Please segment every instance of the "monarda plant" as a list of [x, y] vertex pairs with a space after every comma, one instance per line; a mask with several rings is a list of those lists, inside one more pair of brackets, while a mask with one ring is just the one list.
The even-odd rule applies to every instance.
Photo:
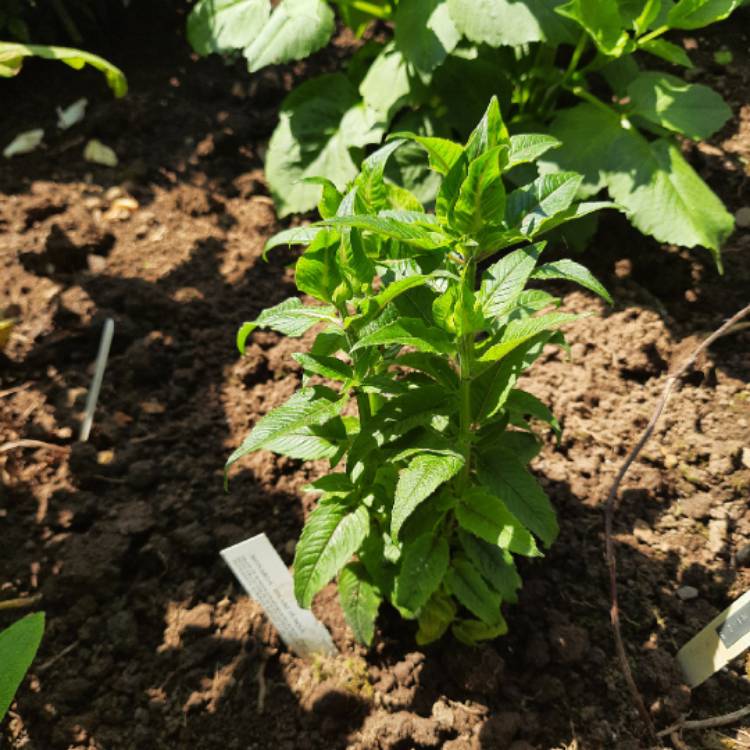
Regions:
[[[552, 504], [526, 465], [541, 450], [534, 420], [560, 430], [548, 407], [516, 383], [548, 344], [565, 345], [561, 329], [579, 316], [559, 310], [560, 300], [538, 287], [538, 281], [561, 279], [575, 282], [609, 300], [606, 290], [583, 266], [570, 260], [542, 262], [544, 243], [536, 239], [558, 226], [614, 204], [575, 202], [583, 177], [570, 171], [544, 175], [510, 191], [504, 175], [521, 164], [529, 165], [559, 142], [549, 135], [509, 136], [495, 98], [465, 144], [402, 132], [364, 161], [360, 172], [343, 194], [323, 178], [318, 223], [283, 231], [268, 242], [267, 249], [286, 244], [307, 245], [296, 263], [296, 286], [310, 301], [294, 297], [262, 312], [255, 321], [244, 323], [238, 334], [239, 351], [259, 326], [298, 338], [315, 325], [321, 327], [310, 350], [293, 355], [304, 371], [302, 386], [288, 401], [262, 418], [228, 461], [228, 467], [252, 451], [268, 450], [300, 460], [329, 459], [332, 471], [307, 487], [321, 496], [303, 528], [294, 559], [295, 594], [301, 606], [309, 607], [316, 593], [337, 575], [342, 608], [358, 640], [370, 644], [379, 610], [386, 599], [404, 618], [417, 621], [417, 643], [438, 640], [449, 627], [459, 640], [472, 644], [507, 632], [501, 604], [515, 601], [520, 583], [515, 556], [538, 557], [554, 540], [559, 530]], [[386, 161], [407, 141], [423, 147], [440, 182], [434, 213], [428, 213], [410, 191], [383, 179]]]

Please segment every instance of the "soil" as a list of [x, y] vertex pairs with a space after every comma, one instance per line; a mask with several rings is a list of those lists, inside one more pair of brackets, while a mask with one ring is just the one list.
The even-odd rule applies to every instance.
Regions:
[[[344, 623], [333, 585], [321, 592], [313, 609], [332, 632], [340, 657], [308, 663], [288, 652], [258, 606], [244, 595], [217, 553], [223, 547], [264, 531], [288, 563], [311, 498], [300, 489], [323, 468], [262, 453], [248, 458], [232, 476], [228, 494], [221, 485], [224, 460], [258, 418], [293, 392], [300, 378], [291, 343], [269, 333], [257, 334], [241, 360], [232, 343], [237, 325], [294, 292], [289, 253], [280, 250], [261, 262], [263, 240], [280, 228], [264, 181], [261, 158], [282, 98], [296, 76], [336, 63], [328, 52], [309, 65], [275, 69], [249, 77], [240, 65], [194, 59], [162, 5], [105, 51], [129, 73], [131, 94], [113, 102], [97, 76], [31, 61], [18, 79], [1, 84], [10, 107], [3, 133], [45, 126], [49, 135], [44, 150], [0, 164], [0, 306], [20, 321], [0, 358], [0, 444], [23, 439], [45, 441], [59, 448], [16, 448], [0, 453], [0, 599], [39, 595], [48, 623], [41, 651], [3, 728], [7, 746], [32, 750], [163, 748], [239, 748], [395, 750], [413, 748], [545, 750], [643, 747], [643, 730], [628, 698], [610, 636], [608, 579], [602, 552], [602, 504], [616, 471], [650, 415], [669, 369], [750, 297], [750, 228], [738, 229], [724, 250], [725, 274], [720, 278], [706, 252], [657, 246], [613, 216], [604, 223], [585, 259], [615, 294], [612, 309], [579, 292], [565, 291], [568, 308], [598, 313], [570, 328], [571, 358], [551, 349], [532, 371], [525, 386], [551, 404], [565, 429], [559, 445], [551, 437], [534, 467], [560, 511], [561, 536], [545, 559], [524, 564], [521, 601], [506, 611], [510, 635], [474, 650], [447, 640], [419, 651], [412, 627], [385, 611], [371, 650], [357, 646]], [[750, 585], [750, 332], [742, 329], [717, 342], [688, 377], [625, 482], [615, 527], [624, 636], [640, 688], [659, 728], [688, 712], [699, 717], [730, 711], [750, 702], [749, 664], [740, 658], [693, 691], [683, 684], [673, 656], [681, 646]], [[750, 66], [745, 16], [684, 40], [701, 66], [695, 77], [723, 91], [734, 117], [714, 140], [687, 149], [689, 158], [733, 211], [750, 206]], [[113, 348], [90, 442], [75, 442], [103, 322], [115, 319]], [[90, 97], [88, 118], [69, 132], [55, 132], [55, 108], [82, 95]], [[98, 137], [120, 154], [119, 168], [97, 167], [82, 161], [83, 144], [88, 137]], [[696, 747], [721, 748], [749, 736], [739, 726], [685, 735]], [[734, 63], [718, 67], [712, 53], [723, 46], [733, 51]], [[18, 615], [0, 612], [0, 627]]]

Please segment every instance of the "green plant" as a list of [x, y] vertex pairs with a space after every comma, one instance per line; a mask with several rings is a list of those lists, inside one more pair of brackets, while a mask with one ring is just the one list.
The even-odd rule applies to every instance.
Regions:
[[[340, 188], [355, 175], [365, 147], [379, 143], [388, 130], [410, 129], [427, 136], [465, 137], [492, 95], [497, 95], [511, 133], [546, 130], [564, 143], [543, 165], [547, 171], [575, 170], [584, 175], [580, 197], [592, 196], [604, 188], [625, 208], [635, 228], [659, 240], [687, 246], [703, 245], [716, 254], [734, 224], [721, 202], [683, 158], [675, 136], [703, 139], [721, 127], [731, 113], [719, 95], [706, 86], [687, 83], [674, 74], [643, 69], [650, 56], [679, 69], [693, 67], [686, 51], [663, 37], [671, 29], [696, 29], [729, 16], [740, 3], [736, 0], [541, 0], [398, 0], [373, 2], [341, 0], [335, 4], [344, 22], [360, 33], [369, 20], [385, 19], [394, 33], [386, 44], [367, 43], [354, 57], [347, 71], [325, 75], [302, 83], [287, 97], [267, 152], [266, 173], [281, 215], [312, 209], [317, 195], [304, 177], [324, 174]], [[325, 45], [334, 31], [333, 5], [322, 0], [283, 0], [272, 10], [269, 0], [199, 0], [188, 19], [188, 38], [198, 53], [244, 54], [251, 72], [272, 64], [303, 58]], [[413, 149], [404, 149], [390, 166], [391, 173], [425, 200], [434, 197], [435, 180]]]
[[[303, 388], [261, 420], [228, 460], [228, 467], [249, 452], [263, 449], [304, 460], [329, 458], [332, 472], [309, 485], [322, 496], [302, 531], [294, 562], [295, 593], [302, 607], [308, 607], [317, 591], [337, 574], [343, 610], [358, 639], [370, 643], [381, 600], [388, 599], [405, 617], [418, 619], [417, 639], [421, 644], [438, 638], [450, 625], [457, 638], [470, 643], [506, 632], [500, 603], [514, 600], [520, 582], [512, 556], [541, 556], [537, 540], [549, 547], [558, 532], [555, 513], [543, 490], [525, 467], [541, 447], [530, 420], [542, 420], [559, 433], [559, 425], [543, 402], [517, 386], [517, 380], [548, 344], [565, 345], [559, 329], [579, 316], [558, 310], [559, 299], [527, 282], [560, 279], [574, 281], [608, 299], [606, 289], [582, 266], [568, 259], [537, 265], [545, 244], [536, 239], [556, 227], [614, 204], [575, 202], [583, 177], [571, 172], [543, 175], [516, 189], [506, 192], [505, 174], [561, 145], [549, 135], [509, 136], [495, 98], [464, 147], [447, 140], [404, 133], [368, 157], [345, 195], [323, 178], [318, 224], [284, 231], [268, 241], [267, 249], [288, 243], [308, 245], [296, 264], [297, 289], [324, 304], [312, 306], [293, 296], [242, 326], [237, 337], [241, 352], [251, 331], [263, 326], [297, 338], [317, 323], [324, 324], [309, 352], [293, 355], [304, 371]], [[383, 179], [387, 160], [409, 141], [424, 149], [440, 182], [434, 213], [427, 213], [411, 191]]]
[[36, 653], [40, 644], [44, 629], [44, 613], [40, 612], [28, 615], [0, 632], [0, 720], [2, 720], [11, 704], [16, 692]]

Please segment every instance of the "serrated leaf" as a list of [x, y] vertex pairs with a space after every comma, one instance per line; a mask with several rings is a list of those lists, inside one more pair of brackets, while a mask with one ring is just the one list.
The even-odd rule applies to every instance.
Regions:
[[328, 493], [339, 494], [343, 493], [346, 494], [350, 493], [354, 488], [349, 477], [344, 473], [338, 472], [325, 475], [311, 483], [304, 488], [305, 491], [316, 491]]
[[463, 154], [463, 147], [457, 143], [444, 138], [417, 135], [412, 133], [398, 132], [391, 137], [412, 141], [418, 144], [427, 152], [431, 169], [445, 176]]
[[455, 343], [450, 335], [441, 329], [429, 327], [419, 319], [411, 318], [401, 318], [382, 327], [370, 334], [360, 338], [352, 349], [354, 351], [368, 347], [384, 345], [394, 345], [409, 346], [423, 352], [448, 354], [453, 352], [455, 348]]
[[[321, 196], [318, 202], [318, 212], [323, 219], [329, 218], [336, 215], [344, 197], [332, 181], [324, 177], [319, 177], [307, 177], [303, 179], [304, 182], [321, 186]], [[321, 227], [311, 227], [320, 231]]]
[[308, 244], [315, 240], [316, 236], [320, 233], [327, 230], [319, 226], [307, 226], [293, 227], [279, 232], [271, 237], [266, 243], [263, 250], [263, 257], [266, 258], [268, 252], [277, 247], [285, 245], [289, 247], [293, 245]]
[[394, 364], [410, 367], [425, 373], [429, 375], [442, 385], [451, 389], [458, 389], [459, 383], [459, 379], [456, 372], [444, 358], [438, 355], [420, 352], [408, 352], [400, 355], [395, 361]]
[[639, 42], [639, 48], [653, 55], [669, 62], [673, 64], [683, 66], [689, 69], [695, 67], [683, 48], [664, 39], [653, 39]]
[[324, 321], [334, 324], [337, 320], [335, 307], [329, 306], [323, 306], [315, 307], [305, 306], [299, 298], [292, 297], [273, 307], [263, 310], [255, 321], [245, 322], [240, 328], [237, 335], [237, 346], [240, 352], [244, 354], [246, 341], [249, 335], [257, 328], [269, 328], [290, 337], [300, 337], [315, 324]]
[[320, 504], [310, 515], [304, 527], [295, 553], [294, 564], [294, 592], [299, 605], [304, 608], [309, 608], [316, 593], [332, 579], [360, 547], [369, 530], [369, 516], [367, 510], [363, 505], [353, 510], [346, 504], [337, 500], [331, 500]]
[[512, 514], [548, 547], [552, 544], [558, 533], [559, 528], [554, 510], [547, 496], [534, 478], [518, 460], [514, 455], [498, 449], [493, 455], [492, 461], [481, 461], [478, 470], [479, 481], [494, 495], [501, 499]]
[[506, 407], [509, 411], [531, 416], [550, 425], [559, 438], [561, 434], [561, 428], [559, 423], [550, 409], [534, 395], [523, 390], [519, 389], [513, 389], [510, 393], [506, 402]]
[[395, 581], [394, 600], [397, 605], [415, 614], [423, 607], [440, 585], [448, 567], [449, 561], [449, 544], [443, 536], [430, 534], [426, 534], [404, 543], [400, 563], [400, 569]]
[[706, 139], [722, 127], [732, 114], [730, 109], [719, 94], [707, 86], [687, 83], [676, 77], [665, 73], [643, 72], [627, 87], [627, 93], [630, 98], [633, 112], [658, 125], [696, 140]]
[[503, 222], [506, 198], [502, 175], [504, 167], [507, 162], [507, 146], [503, 145], [492, 148], [469, 163], [468, 173], [461, 186], [457, 199], [453, 208], [452, 225], [461, 232], [471, 235], [476, 233], [483, 226], [489, 224], [498, 224]]
[[501, 600], [500, 595], [489, 587], [475, 567], [467, 559], [459, 558], [453, 559], [445, 577], [446, 586], [459, 602], [473, 614], [489, 625], [496, 625], [503, 620], [500, 610]]
[[301, 291], [324, 302], [330, 302], [336, 289], [342, 280], [337, 257], [337, 253], [341, 240], [340, 234], [332, 230], [325, 230], [315, 237], [312, 243], [298, 259], [295, 268], [295, 280], [297, 288]]
[[11, 704], [16, 692], [31, 664], [40, 645], [44, 630], [45, 617], [42, 611], [25, 616], [0, 632], [0, 663], [2, 667], [0, 671], [0, 720], [2, 720]]
[[452, 454], [437, 454], [427, 453], [418, 455], [411, 460], [405, 469], [400, 472], [395, 494], [391, 518], [391, 536], [397, 538], [402, 525], [420, 503], [429, 497], [436, 489], [456, 475], [464, 465], [464, 458], [456, 452]]
[[416, 214], [411, 212], [383, 211], [378, 216], [364, 215], [338, 216], [325, 221], [325, 225], [329, 226], [352, 227], [373, 232], [375, 234], [397, 240], [406, 244], [425, 249], [436, 249], [447, 244], [448, 238], [440, 232], [439, 228], [429, 214]]
[[544, 264], [533, 271], [532, 278], [540, 280], [559, 279], [574, 282], [598, 295], [610, 304], [614, 304], [611, 296], [606, 289], [587, 268], [576, 262], [569, 259], [562, 259], [557, 261]]
[[250, 45], [268, 21], [271, 13], [271, 3], [267, 0], [199, 0], [192, 9], [187, 20], [187, 39], [197, 53], [204, 56], [213, 53], [226, 54]]
[[451, 597], [444, 594], [437, 590], [421, 609], [418, 619], [419, 627], [416, 636], [417, 645], [426, 645], [439, 639], [446, 631], [455, 617], [457, 609]]
[[456, 639], [468, 645], [473, 646], [482, 641], [487, 640], [491, 640], [508, 633], [508, 626], [501, 614], [500, 616], [500, 622], [492, 625], [476, 620], [468, 620], [462, 619], [455, 622], [452, 626], [452, 632]]
[[346, 398], [339, 398], [335, 392], [321, 386], [302, 388], [283, 404], [264, 416], [254, 427], [238, 449], [233, 452], [226, 463], [227, 468], [250, 452], [263, 449], [272, 451], [298, 459], [307, 460], [329, 457], [335, 454], [337, 450], [336, 446], [314, 432], [312, 428], [320, 426], [340, 413], [346, 402]]
[[733, 11], [741, 5], [740, 0], [679, 0], [669, 11], [667, 18], [667, 24], [673, 28], [690, 30], [700, 28], [724, 19], [730, 16]]
[[511, 553], [485, 541], [468, 532], [459, 529], [459, 539], [466, 554], [480, 573], [501, 596], [503, 602], [517, 603], [517, 590], [521, 587], [522, 583], [514, 562]]
[[406, 2], [398, 5], [394, 16], [395, 42], [406, 60], [420, 75], [425, 81], [429, 80], [429, 76], [445, 59], [458, 43], [461, 37], [452, 20], [445, 0], [421, 0], [417, 2]]
[[266, 66], [302, 59], [325, 46], [333, 34], [334, 28], [334, 13], [323, 0], [282, 0], [274, 8], [269, 19], [257, 35], [243, 51], [250, 73], [255, 72]]
[[539, 257], [545, 246], [543, 242], [521, 248], [506, 255], [487, 269], [483, 274], [478, 299], [483, 312], [486, 316], [500, 317], [507, 314], [524, 288], [535, 267]]
[[371, 645], [374, 635], [375, 622], [382, 598], [376, 587], [369, 578], [364, 566], [360, 563], [350, 563], [341, 570], [338, 579], [338, 586], [341, 605], [347, 622], [352, 629], [357, 640], [366, 645]]
[[351, 366], [336, 357], [332, 357], [302, 353], [295, 353], [292, 356], [303, 368], [307, 374], [316, 374], [329, 379], [341, 381], [346, 381], [355, 377]]
[[482, 539], [503, 549], [507, 549], [518, 554], [532, 557], [541, 556], [532, 536], [508, 510], [500, 499], [481, 488], [472, 488], [463, 493], [456, 508], [456, 517], [461, 527]]
[[549, 135], [543, 134], [520, 134], [510, 136], [510, 146], [508, 158], [507, 170], [519, 165], [536, 161], [542, 155], [551, 149], [557, 148], [561, 145], [557, 139]]
[[389, 158], [402, 144], [403, 140], [393, 139], [376, 151], [363, 161], [360, 173], [354, 182], [357, 190], [356, 199], [362, 210], [356, 213], [374, 213], [387, 208], [387, 190], [383, 177], [386, 164]]
[[465, 148], [465, 152], [471, 166], [475, 160], [500, 146], [509, 146], [509, 134], [501, 113], [498, 98], [493, 95], [482, 117], [470, 135]]
[[506, 221], [509, 227], [517, 227], [522, 234], [532, 236], [537, 233], [545, 222], [570, 208], [583, 180], [582, 176], [574, 172], [559, 172], [540, 176], [531, 183], [515, 190], [507, 196]]
[[558, 13], [575, 21], [586, 31], [593, 40], [600, 51], [606, 55], [616, 56], [622, 54], [629, 40], [629, 36], [623, 27], [623, 20], [620, 14], [618, 3], [610, 0], [572, 0], [556, 9]]

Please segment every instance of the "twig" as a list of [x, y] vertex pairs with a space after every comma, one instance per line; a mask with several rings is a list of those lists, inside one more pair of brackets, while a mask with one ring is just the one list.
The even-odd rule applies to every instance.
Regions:
[[24, 384], [8, 388], [4, 390], [0, 391], [0, 398], [2, 398], [28, 389], [31, 385], [29, 382]]
[[729, 725], [742, 719], [750, 714], [750, 705], [749, 705], [730, 713], [705, 719], [684, 721], [678, 722], [657, 734], [660, 737], [678, 731], [712, 728]]
[[36, 666], [34, 671], [39, 674], [45, 672], [61, 659], [74, 650], [81, 642], [77, 640], [70, 644], [48, 660], [37, 667]]
[[699, 355], [743, 318], [750, 313], [750, 304], [737, 313], [703, 341], [690, 355], [687, 359], [668, 376], [652, 417], [640, 438], [625, 460], [616, 477], [607, 497], [605, 508], [605, 542], [606, 560], [609, 568], [611, 604], [610, 615], [616, 650], [631, 697], [646, 726], [650, 738], [654, 745], [658, 744], [655, 727], [639, 690], [635, 682], [625, 649], [621, 631], [618, 599], [616, 558], [612, 535], [613, 519], [617, 504], [618, 490], [626, 473], [646, 443], [650, 438], [677, 382], [695, 362]]
[[40, 602], [42, 598], [40, 594], [29, 597], [23, 597], [2, 601], [0, 601], [0, 611], [15, 609], [25, 608], [34, 606]]
[[60, 453], [68, 453], [71, 447], [30, 439], [19, 439], [21, 440], [11, 441], [0, 445], [0, 453], [4, 453], [19, 448], [34, 448], [45, 449]]
[[260, 665], [258, 668], [256, 676], [256, 681], [258, 685], [258, 690], [257, 705], [256, 709], [258, 714], [262, 714], [264, 710], [265, 701], [267, 693], [267, 686], [265, 678], [265, 669], [268, 661], [268, 657], [263, 657]]
[[676, 750], [690, 750], [690, 748], [682, 739], [678, 731], [674, 731], [670, 733], [670, 738]]

